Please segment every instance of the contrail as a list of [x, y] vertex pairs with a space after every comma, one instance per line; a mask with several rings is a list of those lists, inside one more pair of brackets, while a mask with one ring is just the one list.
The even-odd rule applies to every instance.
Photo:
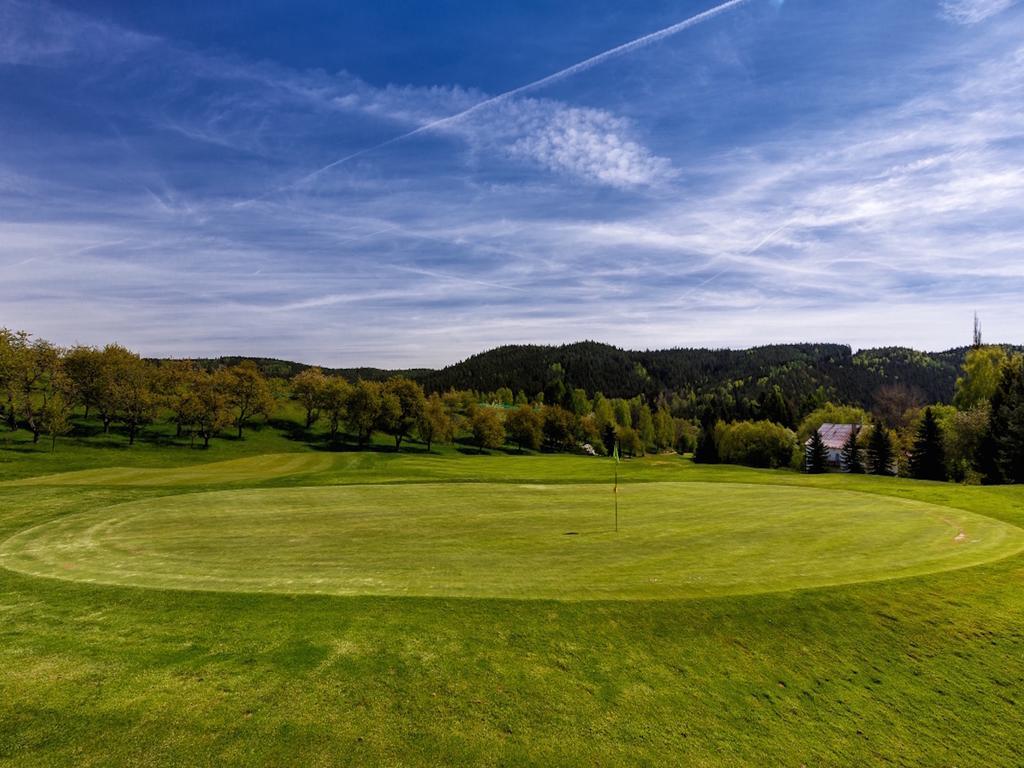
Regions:
[[482, 109], [507, 100], [520, 94], [539, 89], [590, 69], [613, 58], [626, 54], [694, 27], [750, 0], [729, 0], [715, 7], [660, 30], [646, 35], [596, 55], [542, 78], [484, 100], [458, 113], [429, 123], [380, 143], [352, 153], [314, 171], [288, 187], [293, 187], [313, 179], [325, 172], [359, 157], [425, 132], [456, 122]]

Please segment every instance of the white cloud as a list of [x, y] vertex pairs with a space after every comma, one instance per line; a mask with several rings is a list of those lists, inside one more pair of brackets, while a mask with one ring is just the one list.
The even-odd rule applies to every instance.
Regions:
[[951, 21], [965, 25], [971, 25], [976, 24], [1004, 11], [1013, 6], [1017, 0], [942, 0], [941, 9], [944, 16]]
[[630, 136], [634, 131], [628, 121], [601, 110], [563, 107], [559, 105], [550, 109], [546, 120], [535, 121], [532, 117], [527, 119], [526, 134], [509, 145], [511, 156], [527, 158], [551, 170], [576, 175], [589, 180], [617, 187], [651, 185], [673, 176], [671, 161], [654, 155]]

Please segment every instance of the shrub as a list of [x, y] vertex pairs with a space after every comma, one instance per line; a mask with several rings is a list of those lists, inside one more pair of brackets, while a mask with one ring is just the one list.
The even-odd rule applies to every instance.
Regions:
[[791, 430], [769, 421], [743, 421], [728, 424], [719, 423], [715, 430], [715, 440], [721, 462], [763, 468], [775, 468], [789, 466], [796, 440], [795, 434]]

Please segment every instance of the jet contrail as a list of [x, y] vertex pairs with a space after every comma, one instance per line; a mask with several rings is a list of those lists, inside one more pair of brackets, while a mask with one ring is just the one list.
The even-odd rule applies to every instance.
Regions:
[[313, 179], [325, 172], [356, 158], [436, 128], [456, 122], [467, 116], [494, 104], [502, 102], [520, 94], [542, 88], [587, 70], [617, 56], [623, 55], [674, 35], [709, 20], [726, 11], [751, 1], [747, 0], [727, 0], [729, 1], [670, 26], [618, 46], [542, 78], [484, 100], [456, 114], [430, 122], [408, 132], [345, 156], [308, 174], [288, 187], [293, 187]]

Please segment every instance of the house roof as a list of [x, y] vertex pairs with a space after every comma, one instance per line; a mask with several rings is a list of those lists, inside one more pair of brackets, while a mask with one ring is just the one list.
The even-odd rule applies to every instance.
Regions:
[[852, 432], [856, 434], [860, 431], [861, 425], [857, 424], [846, 424], [824, 423], [819, 427], [818, 432], [826, 448], [833, 450], [841, 450]]

